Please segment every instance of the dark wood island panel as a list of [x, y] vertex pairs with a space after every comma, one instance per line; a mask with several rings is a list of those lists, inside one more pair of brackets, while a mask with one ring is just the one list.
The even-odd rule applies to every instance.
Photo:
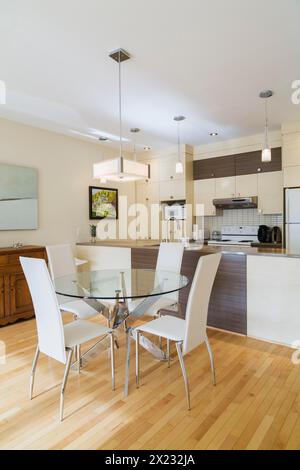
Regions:
[[[243, 334], [247, 334], [247, 300], [246, 277], [246, 255], [236, 254], [222, 254], [222, 257], [213, 288], [210, 303], [208, 317], [208, 325], [214, 327], [231, 331]], [[190, 282], [188, 286], [181, 291], [179, 295], [179, 300], [183, 315], [185, 315], [186, 305], [193, 276], [200, 256], [204, 256], [211, 253], [194, 250], [190, 251], [186, 250], [183, 259], [181, 273], [189, 278]], [[131, 256], [132, 260], [132, 268], [137, 268], [154, 269], [156, 264], [158, 249], [152, 248], [132, 248]]]

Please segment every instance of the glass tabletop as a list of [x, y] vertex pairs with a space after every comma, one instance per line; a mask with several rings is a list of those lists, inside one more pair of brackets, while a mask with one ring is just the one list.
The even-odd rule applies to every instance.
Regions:
[[101, 300], [112, 300], [117, 298], [132, 299], [142, 298], [167, 294], [178, 291], [187, 286], [189, 281], [186, 276], [173, 272], [169, 271], [145, 269], [115, 269], [111, 270], [105, 269], [106, 270], [88, 271], [80, 272], [55, 279], [54, 284], [56, 293], [62, 295], [75, 298], [79, 298]]

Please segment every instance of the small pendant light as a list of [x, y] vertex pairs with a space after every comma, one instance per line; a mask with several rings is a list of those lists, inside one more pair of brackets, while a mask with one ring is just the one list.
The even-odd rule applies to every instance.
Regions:
[[265, 136], [261, 159], [263, 163], [264, 162], [270, 162], [272, 157], [271, 156], [271, 148], [269, 147], [268, 130], [268, 114], [267, 103], [267, 99], [273, 96], [273, 92], [270, 90], [267, 90], [260, 92], [259, 97], [265, 100]]
[[186, 119], [184, 116], [180, 115], [179, 116], [175, 116], [173, 119], [176, 123], [177, 121], [177, 133], [178, 153], [178, 160], [176, 164], [175, 170], [176, 174], [181, 174], [184, 172], [183, 165], [181, 158], [180, 139], [180, 122]]
[[140, 130], [139, 128], [131, 128], [130, 131], [133, 135], [133, 153], [134, 161], [137, 161], [136, 148], [136, 136], [138, 132], [139, 134]]

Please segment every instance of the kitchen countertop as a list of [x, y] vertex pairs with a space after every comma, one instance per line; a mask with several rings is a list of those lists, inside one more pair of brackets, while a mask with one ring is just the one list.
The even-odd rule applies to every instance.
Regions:
[[[265, 247], [267, 246], [260, 247], [224, 245], [214, 245], [200, 244], [196, 242], [191, 242], [189, 247], [185, 248], [186, 251], [200, 251], [203, 253], [212, 253], [221, 252], [225, 254], [248, 255], [281, 256], [295, 258], [300, 258], [300, 254], [288, 253], [285, 248]], [[132, 240], [110, 241], [104, 240], [106, 241], [98, 241], [95, 243], [87, 242], [77, 243], [78, 246], [99, 246], [118, 247], [131, 248], [154, 249], [158, 249], [159, 245], [159, 241], [149, 240], [140, 240], [136, 241]]]

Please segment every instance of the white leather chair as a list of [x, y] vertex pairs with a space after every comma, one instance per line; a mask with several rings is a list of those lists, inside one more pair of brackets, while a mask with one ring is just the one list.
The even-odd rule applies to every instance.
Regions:
[[70, 368], [73, 353], [81, 344], [104, 335], [110, 335], [111, 355], [112, 386], [113, 390], [115, 386], [114, 373], [114, 344], [113, 331], [105, 326], [83, 320], [79, 320], [63, 325], [59, 306], [46, 263], [43, 259], [39, 259], [20, 257], [20, 261], [27, 281], [33, 302], [36, 319], [38, 338], [38, 344], [34, 358], [31, 372], [30, 383], [30, 400], [32, 398], [35, 372], [40, 351], [41, 352], [65, 365], [65, 370], [61, 389], [60, 404], [60, 420], [63, 421], [64, 395]]
[[[174, 272], [179, 274], [181, 270], [182, 261], [184, 250], [184, 244], [175, 242], [170, 243], [168, 242], [163, 242], [160, 244], [156, 266], [156, 271], [162, 270], [163, 271], [169, 271]], [[158, 316], [160, 311], [160, 310], [175, 307], [179, 308], [178, 299], [178, 292], [174, 292], [160, 297], [158, 299], [152, 306], [148, 308], [147, 315], [154, 316]], [[129, 310], [131, 311], [142, 301], [138, 299], [133, 301], [129, 302]]]
[[213, 355], [206, 332], [208, 308], [212, 288], [221, 257], [220, 253], [202, 256], [199, 260], [194, 276], [189, 295], [186, 312], [186, 320], [168, 315], [158, 318], [134, 329], [136, 336], [136, 385], [139, 386], [139, 336], [140, 332], [147, 333], [161, 337], [166, 338], [167, 342], [167, 348], [168, 364], [170, 367], [170, 340], [175, 342], [184, 380], [188, 405], [188, 409], [190, 409], [190, 395], [187, 375], [184, 363], [183, 356], [204, 342], [206, 343], [210, 359], [213, 378], [213, 383], [215, 386], [215, 375]]
[[[81, 261], [74, 258], [71, 245], [66, 244], [62, 245], [54, 245], [46, 246], [46, 250], [49, 264], [50, 273], [53, 280], [60, 277], [75, 273], [77, 269], [76, 265], [82, 264], [79, 262]], [[100, 312], [82, 299], [77, 299], [75, 300], [67, 296], [57, 295], [61, 311], [72, 313], [76, 318], [85, 319], [90, 318], [97, 315]], [[99, 311], [103, 307], [99, 302]]]

